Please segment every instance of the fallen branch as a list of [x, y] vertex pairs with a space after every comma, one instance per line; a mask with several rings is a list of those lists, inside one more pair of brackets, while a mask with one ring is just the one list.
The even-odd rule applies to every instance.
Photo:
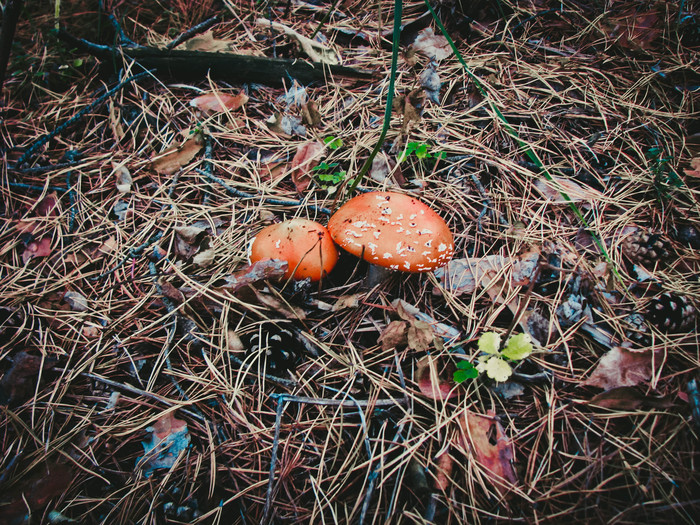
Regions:
[[103, 61], [111, 61], [121, 58], [135, 61], [145, 69], [156, 69], [158, 75], [181, 80], [192, 80], [203, 79], [207, 76], [236, 83], [252, 82], [281, 87], [284, 79], [291, 77], [303, 84], [318, 81], [325, 81], [329, 77], [335, 76], [360, 79], [373, 79], [373, 72], [339, 65], [329, 65], [315, 62], [234, 54], [170, 49], [160, 49], [142, 46], [134, 47], [116, 47], [100, 45], [78, 38], [60, 28], [57, 33], [58, 38], [80, 51], [88, 53]]

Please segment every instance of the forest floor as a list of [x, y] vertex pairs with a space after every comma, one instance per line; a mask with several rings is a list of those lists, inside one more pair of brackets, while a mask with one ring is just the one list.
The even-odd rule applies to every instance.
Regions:
[[[436, 272], [380, 274], [342, 249], [335, 269], [320, 282], [286, 281], [280, 261], [248, 264], [248, 246], [263, 227], [299, 216], [323, 223], [344, 202], [382, 132], [392, 76], [393, 2], [343, 2], [196, 0], [111, 2], [26, 2], [18, 23], [3, 91], [0, 241], [0, 523], [498, 523], [695, 523], [700, 509], [697, 309], [700, 305], [700, 72], [700, 13], [696, 2], [430, 1], [404, 1], [393, 106], [384, 143], [355, 190], [404, 192], [427, 204], [445, 220], [454, 236], [454, 259]], [[149, 71], [127, 57], [130, 43], [161, 50], [183, 33], [191, 37], [174, 48], [191, 52], [185, 66]], [[236, 66], [200, 73], [204, 54], [255, 56], [264, 65], [249, 76]], [[335, 63], [365, 74], [315, 65], [319, 80], [300, 83], [291, 78], [309, 61]], [[66, 33], [110, 48], [99, 58], [66, 37]], [[288, 59], [288, 74], [271, 73], [273, 57]]]

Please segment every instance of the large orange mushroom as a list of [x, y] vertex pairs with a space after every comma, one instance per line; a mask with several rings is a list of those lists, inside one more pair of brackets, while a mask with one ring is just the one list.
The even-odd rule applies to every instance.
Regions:
[[373, 264], [391, 269], [414, 273], [432, 271], [448, 263], [454, 254], [454, 245], [452, 233], [443, 219], [434, 211], [415, 197], [393, 192], [369, 192], [353, 198], [343, 205], [330, 219], [328, 229], [334, 241], [347, 251]]
[[297, 280], [309, 278], [313, 281], [318, 281], [332, 270], [338, 260], [338, 251], [327, 229], [317, 222], [301, 218], [297, 218], [268, 226], [262, 230], [254, 239], [251, 245], [249, 257], [252, 263], [265, 259], [276, 259], [286, 261], [288, 266], [285, 278], [292, 277]]

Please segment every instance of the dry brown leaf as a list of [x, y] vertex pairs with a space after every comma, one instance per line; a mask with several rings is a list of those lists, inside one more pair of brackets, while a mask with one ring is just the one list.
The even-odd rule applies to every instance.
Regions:
[[119, 192], [124, 194], [130, 192], [133, 180], [129, 170], [125, 167], [124, 162], [119, 163], [112, 161], [113, 172], [116, 177], [116, 187]]
[[209, 31], [193, 37], [182, 43], [179, 47], [192, 51], [215, 52], [230, 52], [234, 50], [231, 42], [215, 39], [212, 31], [210, 29]]
[[22, 350], [15, 355], [12, 359], [13, 364], [4, 374], [0, 380], [0, 404], [15, 403], [19, 403], [23, 402], [33, 394], [36, 388], [36, 382], [46, 371], [52, 368], [56, 365], [56, 360], [32, 355]]
[[633, 352], [617, 345], [606, 353], [600, 360], [592, 373], [583, 385], [598, 387], [607, 390], [624, 386], [634, 386], [650, 379], [652, 373], [654, 353], [651, 351]]
[[312, 181], [311, 171], [319, 164], [321, 155], [326, 147], [318, 141], [313, 142], [308, 142], [299, 146], [291, 164], [291, 178], [298, 192], [304, 193]]
[[504, 429], [496, 418], [494, 412], [489, 410], [486, 416], [466, 410], [464, 418], [458, 419], [462, 434], [462, 445], [465, 450], [471, 450], [477, 462], [486, 470], [490, 480], [500, 491], [508, 491], [518, 480], [513, 464], [514, 458], [514, 449], [513, 444], [505, 435]]
[[443, 360], [431, 355], [427, 355], [416, 362], [416, 375], [418, 386], [422, 394], [431, 399], [447, 400], [455, 397], [458, 393], [453, 380], [453, 376], [455, 368], [452, 362], [448, 360]]
[[246, 104], [249, 98], [244, 91], [240, 91], [237, 95], [233, 95], [226, 93], [208, 93], [195, 98], [190, 101], [190, 106], [195, 107], [207, 114], [222, 112], [226, 110], [234, 111]]
[[274, 259], [267, 259], [253, 263], [230, 275], [224, 276], [225, 284], [221, 288], [226, 290], [234, 294], [240, 290], [248, 287], [262, 280], [276, 280], [282, 278], [287, 270], [288, 262]]
[[253, 287], [250, 287], [259, 303], [275, 311], [288, 319], [295, 319], [302, 320], [306, 318], [306, 314], [302, 308], [289, 304], [275, 296], [262, 292]]
[[304, 36], [283, 24], [265, 19], [260, 18], [256, 22], [257, 25], [275, 31], [279, 31], [296, 40], [305, 54], [313, 61], [331, 65], [338, 64], [339, 60], [337, 54], [330, 48], [316, 41]]
[[405, 321], [399, 321], [395, 320], [390, 322], [388, 326], [383, 330], [378, 340], [381, 344], [383, 351], [404, 347], [407, 345], [407, 336], [408, 326]]
[[412, 49], [425, 55], [429, 58], [438, 62], [452, 55], [453, 51], [447, 39], [441, 34], [435, 34], [433, 27], [427, 27], [420, 32], [411, 46]]
[[331, 311], [336, 311], [348, 308], [357, 308], [365, 294], [361, 293], [355, 293], [357, 294], [352, 294], [340, 296], [333, 306]]
[[684, 173], [688, 176], [695, 177], [700, 177], [700, 157], [696, 157], [690, 160], [690, 169], [684, 169]]
[[169, 175], [174, 173], [183, 166], [189, 163], [203, 147], [203, 137], [198, 133], [191, 138], [187, 139], [184, 143], [179, 146], [175, 146], [170, 148], [152, 160], [152, 167], [158, 172], [162, 174]]
[[37, 241], [33, 241], [28, 244], [22, 254], [22, 258], [24, 265], [33, 258], [38, 257], [46, 257], [51, 255], [51, 238], [47, 236]]
[[636, 388], [628, 386], [622, 386], [601, 393], [593, 397], [589, 402], [590, 405], [615, 410], [635, 410], [643, 406], [658, 408], [668, 408], [673, 405], [673, 401], [667, 397], [656, 397], [648, 396]]
[[553, 176], [551, 181], [539, 179], [534, 182], [534, 185], [547, 200], [557, 203], [565, 203], [569, 202], [561, 193], [565, 194], [572, 202], [589, 201], [597, 201], [604, 195], [597, 190], [580, 184], [572, 180], [561, 177]]
[[308, 101], [310, 102], [301, 105], [302, 122], [306, 125], [310, 127], [317, 127], [322, 123], [322, 118], [317, 105], [314, 101]]
[[454, 464], [454, 460], [449, 453], [449, 449], [445, 451], [436, 458], [436, 464], [434, 484], [434, 489], [445, 492], [449, 491], [452, 482], [450, 478], [452, 474]]

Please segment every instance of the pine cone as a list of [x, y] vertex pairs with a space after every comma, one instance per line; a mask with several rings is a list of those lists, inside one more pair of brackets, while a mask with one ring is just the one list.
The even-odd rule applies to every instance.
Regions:
[[657, 262], [661, 262], [669, 256], [670, 242], [659, 233], [646, 232], [638, 230], [633, 233], [623, 240], [621, 248], [624, 255], [633, 263], [648, 267], [654, 266]]
[[664, 332], [679, 332], [687, 330], [695, 323], [696, 311], [694, 307], [685, 297], [665, 293], [660, 296], [652, 300], [645, 315], [646, 320], [652, 325]]

